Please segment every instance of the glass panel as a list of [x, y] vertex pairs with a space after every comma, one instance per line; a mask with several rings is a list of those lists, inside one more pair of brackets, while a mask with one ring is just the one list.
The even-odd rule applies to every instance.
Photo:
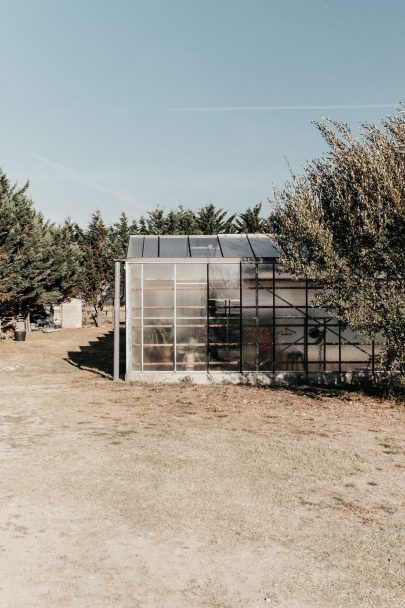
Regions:
[[152, 289], [155, 290], [164, 290], [166, 289], [173, 290], [174, 286], [174, 264], [163, 264], [158, 263], [154, 264], [143, 264], [144, 288], [145, 292]]
[[144, 364], [144, 371], [160, 371], [174, 369], [174, 328], [173, 324], [174, 314], [174, 264], [144, 264], [143, 272], [144, 282], [143, 301], [144, 305], [143, 316], [144, 321], [143, 328], [144, 354], [143, 360]]
[[328, 372], [339, 372], [339, 365], [338, 361], [332, 362], [327, 361], [325, 364], [325, 371]]
[[131, 371], [140, 371], [141, 367], [141, 343], [140, 339], [141, 311], [141, 264], [127, 264], [127, 275], [129, 294], [129, 300], [127, 304], [130, 322], [130, 334], [132, 338], [132, 341], [129, 347], [131, 351], [129, 358]]
[[253, 252], [248, 240], [245, 235], [219, 235], [218, 238], [219, 238], [224, 258], [225, 257], [241, 257], [250, 258], [254, 257]]
[[144, 371], [172, 371], [174, 367], [173, 363], [174, 359], [174, 348], [170, 345], [162, 344], [158, 346], [144, 346]]
[[176, 277], [177, 289], [183, 288], [188, 289], [190, 285], [195, 289], [197, 285], [206, 288], [207, 278], [207, 265], [202, 263], [195, 263], [190, 261], [190, 263], [184, 264], [176, 264]]
[[274, 247], [271, 240], [268, 236], [264, 235], [263, 236], [257, 235], [249, 235], [249, 240], [254, 253], [255, 257], [264, 258], [266, 257], [271, 258], [275, 258], [280, 256], [277, 251]]
[[181, 371], [202, 371], [207, 370], [207, 264], [176, 264], [176, 370]]
[[239, 264], [210, 264], [209, 269], [209, 298], [210, 314], [214, 315], [218, 314], [217, 309], [223, 312], [224, 308], [239, 306], [240, 300], [240, 268]]
[[[356, 363], [369, 363], [371, 368], [372, 347], [369, 345], [356, 346], [348, 345], [342, 345], [341, 350], [342, 362], [349, 363], [351, 362]], [[353, 369], [356, 369], [356, 365], [354, 365]], [[361, 366], [364, 367], [364, 365]]]
[[177, 361], [176, 366], [179, 371], [200, 371], [206, 369], [207, 346], [206, 342], [207, 338], [206, 322], [197, 323], [196, 321], [189, 323], [183, 321], [177, 324], [177, 346]]
[[256, 305], [256, 264], [242, 264], [241, 268], [242, 270], [242, 305], [251, 307]]
[[276, 361], [275, 365], [276, 371], [304, 371], [304, 325], [303, 320], [283, 319], [276, 319], [275, 347], [276, 355]]
[[166, 258], [184, 258], [189, 257], [188, 240], [186, 236], [173, 237], [161, 236], [160, 239], [160, 244], [159, 257]]
[[142, 258], [144, 237], [142, 236], [130, 236], [128, 249], [127, 256], [129, 258]]
[[132, 340], [130, 347], [132, 352], [131, 363], [131, 371], [141, 371], [141, 331], [139, 327], [133, 327], [131, 332]]
[[259, 305], [264, 306], [273, 306], [273, 264], [258, 264], [258, 282], [259, 292], [258, 290]]
[[197, 306], [199, 307], [204, 306], [206, 307], [207, 301], [206, 295], [206, 291], [202, 289], [191, 289], [189, 290], [177, 290], [176, 297], [177, 305], [178, 307]]
[[309, 362], [308, 365], [308, 372], [314, 373], [317, 372], [323, 372], [324, 370], [323, 363], [319, 362], [317, 363]]
[[209, 369], [233, 370], [238, 371], [240, 358], [240, 288], [239, 284], [240, 274], [240, 264], [210, 264], [209, 269], [209, 348]]
[[206, 320], [207, 312], [207, 282], [207, 268], [206, 264], [177, 264], [176, 271], [176, 301], [177, 305], [176, 314], [178, 319], [187, 318], [191, 319], [200, 318]]
[[272, 310], [249, 308], [244, 308], [242, 311], [242, 370], [249, 370], [270, 371], [272, 368], [273, 344], [272, 346], [273, 324]]
[[148, 257], [157, 258], [158, 256], [158, 237], [156, 236], [145, 236], [144, 238], [143, 257]]
[[228, 370], [239, 371], [240, 359], [240, 339], [239, 322], [237, 325], [228, 322], [226, 326], [218, 324], [209, 327], [209, 370]]
[[287, 305], [275, 308], [275, 314], [276, 318], [288, 320], [288, 319], [301, 318], [305, 318], [305, 307], [289, 307]]
[[193, 291], [185, 292], [177, 291], [177, 308], [176, 312], [177, 318], [190, 318], [201, 317], [206, 318], [207, 314], [207, 302], [206, 291], [199, 290], [197, 291]]
[[324, 344], [308, 344], [308, 363], [319, 363], [319, 369], [323, 370], [323, 364], [325, 355], [324, 352]]
[[324, 310], [326, 309], [309, 307], [308, 310], [308, 318], [311, 319], [315, 319], [321, 317], [322, 319], [325, 318], [328, 320], [332, 320], [332, 317], [325, 315], [328, 315], [327, 311]]
[[195, 258], [202, 257], [222, 257], [221, 251], [217, 237], [209, 236], [206, 237], [202, 236], [190, 236], [189, 239], [190, 245], [191, 257]]
[[169, 309], [174, 307], [174, 294], [173, 290], [166, 289], [160, 290], [145, 289], [143, 298], [144, 306], [145, 310], [148, 309], [149, 315], [154, 309], [160, 312], [164, 308]]
[[127, 267], [129, 288], [130, 294], [130, 298], [131, 316], [133, 316], [135, 309], [140, 317], [141, 301], [141, 264], [128, 264]]
[[161, 344], [173, 344], [173, 324], [157, 324], [156, 322], [152, 324], [144, 324], [144, 330], [143, 334], [144, 338], [144, 346], [151, 346]]

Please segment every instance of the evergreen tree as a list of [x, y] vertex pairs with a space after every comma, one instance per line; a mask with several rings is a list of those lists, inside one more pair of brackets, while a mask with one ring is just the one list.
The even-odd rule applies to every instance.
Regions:
[[127, 252], [129, 237], [132, 234], [137, 233], [134, 230], [134, 224], [130, 225], [126, 215], [123, 211], [120, 216], [119, 221], [112, 226], [110, 234], [111, 246], [111, 254], [113, 259], [125, 258]]
[[106, 300], [110, 298], [112, 294], [111, 273], [112, 262], [111, 241], [111, 234], [109, 229], [103, 220], [99, 210], [92, 215], [89, 223], [82, 236], [83, 271], [82, 292], [85, 302], [91, 305], [93, 309], [93, 314], [92, 316], [96, 326], [100, 326], [100, 314], [103, 309]]
[[52, 243], [49, 255], [52, 262], [51, 277], [51, 281], [47, 288], [47, 294], [45, 297], [45, 303], [54, 304], [66, 301], [79, 295], [80, 290], [82, 283], [82, 253], [79, 242], [78, 226], [67, 218], [61, 226], [50, 226], [50, 231], [52, 238]]
[[234, 224], [235, 214], [227, 218], [227, 211], [222, 209], [218, 209], [211, 203], [209, 203], [199, 209], [196, 215], [196, 225], [198, 233], [207, 235], [211, 234], [232, 233], [235, 231]]
[[166, 234], [166, 217], [163, 209], [157, 207], [157, 208], [147, 213], [147, 217], [141, 216], [139, 223], [139, 233], [145, 235], [159, 235]]
[[253, 234], [262, 233], [266, 232], [268, 228], [266, 220], [260, 217], [261, 207], [262, 209], [262, 204], [258, 202], [253, 208], [249, 207], [246, 211], [240, 214], [235, 220], [235, 226], [236, 232], [242, 233]]
[[[108, 274], [109, 293], [113, 294], [113, 288], [115, 280], [115, 266], [113, 260], [122, 259], [126, 257], [127, 253], [129, 239], [130, 235], [137, 234], [138, 230], [136, 222], [130, 223], [125, 213], [121, 213], [119, 221], [112, 226], [109, 231], [110, 249], [111, 254], [110, 267]], [[125, 299], [125, 276], [123, 268], [121, 271], [120, 283], [120, 303], [124, 305]]]
[[180, 204], [178, 208], [169, 212], [166, 217], [165, 228], [165, 234], [182, 235], [195, 234], [198, 230], [197, 228], [195, 214], [192, 210], [185, 209]]
[[27, 315], [43, 293], [45, 284], [50, 270], [50, 263], [47, 257], [48, 253], [45, 248], [51, 245], [46, 226], [41, 215], [35, 212], [31, 202], [26, 194], [28, 183], [21, 189], [11, 186], [4, 172], [0, 170], [0, 310], [2, 315]]

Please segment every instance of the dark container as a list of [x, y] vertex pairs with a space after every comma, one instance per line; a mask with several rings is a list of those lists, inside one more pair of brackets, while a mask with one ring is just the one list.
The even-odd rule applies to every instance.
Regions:
[[25, 341], [26, 339], [26, 331], [15, 331], [15, 341]]

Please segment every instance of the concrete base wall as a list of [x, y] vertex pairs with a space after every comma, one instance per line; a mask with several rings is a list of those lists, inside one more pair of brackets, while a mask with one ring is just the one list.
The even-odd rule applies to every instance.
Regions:
[[273, 373], [253, 372], [244, 372], [240, 373], [230, 372], [164, 372], [127, 372], [126, 381], [159, 384], [171, 384], [189, 382], [197, 384], [238, 384], [258, 386], [284, 386], [305, 384], [310, 385], [318, 385], [341, 386], [346, 384], [353, 385], [359, 385], [370, 384], [372, 377], [371, 373], [347, 373], [340, 373], [330, 372], [326, 373], [280, 372]]

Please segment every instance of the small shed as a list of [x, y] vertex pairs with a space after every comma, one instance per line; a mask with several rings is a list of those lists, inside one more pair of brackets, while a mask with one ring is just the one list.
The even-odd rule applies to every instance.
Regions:
[[54, 319], [55, 325], [64, 328], [81, 328], [83, 324], [82, 320], [83, 316], [83, 303], [81, 298], [73, 298], [70, 300], [62, 303], [62, 304], [54, 306]]
[[187, 377], [196, 382], [250, 382], [271, 383], [276, 381], [325, 380], [327, 376], [334, 382], [343, 375], [373, 373], [379, 346], [346, 330], [325, 311], [312, 305], [318, 286], [305, 279], [297, 280], [282, 271], [278, 264], [278, 253], [268, 235], [237, 235], [131, 236], [125, 261], [126, 285], [126, 380], [177, 382]]

